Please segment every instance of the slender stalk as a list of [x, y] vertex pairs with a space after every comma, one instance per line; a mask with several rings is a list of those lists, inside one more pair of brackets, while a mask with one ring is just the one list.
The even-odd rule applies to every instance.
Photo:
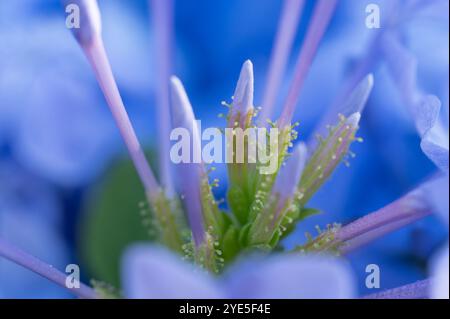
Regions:
[[368, 295], [363, 297], [363, 299], [424, 299], [429, 298], [430, 279], [427, 279], [395, 288], [391, 289], [381, 292]]
[[95, 299], [97, 296], [94, 290], [86, 285], [80, 283], [80, 288], [68, 288], [66, 285], [66, 281], [67, 275], [54, 268], [54, 267], [25, 252], [4, 240], [5, 239], [0, 238], [0, 257], [3, 257], [45, 278], [66, 289], [78, 297], [86, 299]]
[[258, 121], [261, 126], [265, 125], [265, 121], [273, 115], [273, 109], [275, 105], [276, 95], [280, 86], [282, 76], [287, 64], [292, 45], [300, 19], [304, 4], [304, 0], [285, 0], [282, 13], [279, 22], [274, 46], [271, 55], [267, 80], [262, 103], [262, 109]]
[[98, 82], [104, 95], [130, 155], [139, 176], [147, 192], [151, 198], [155, 198], [158, 194], [160, 189], [158, 185], [133, 128], [125, 108], [112, 72], [111, 67], [101, 37], [97, 37], [90, 45], [81, 45], [94, 70]]
[[172, 67], [171, 63], [172, 59], [172, 45], [173, 23], [173, 0], [150, 0], [155, 33], [156, 62], [157, 86], [157, 108], [158, 120], [157, 122], [158, 128], [160, 181], [168, 196], [172, 197], [174, 190], [173, 184], [171, 179], [170, 156], [170, 145], [169, 141], [170, 129], [170, 120], [169, 83]]
[[283, 127], [290, 124], [300, 92], [309, 69], [311, 65], [319, 44], [322, 38], [334, 12], [338, 0], [319, 0], [319, 1], [315, 8], [306, 36], [296, 63], [293, 81], [290, 87], [286, 101], [283, 108], [283, 111], [279, 120], [279, 127]]
[[367, 215], [341, 228], [336, 235], [335, 242], [345, 243], [340, 250], [343, 253], [347, 253], [359, 247], [413, 222], [431, 214], [432, 210], [423, 195], [423, 189], [419, 187], [401, 198], [373, 213]]

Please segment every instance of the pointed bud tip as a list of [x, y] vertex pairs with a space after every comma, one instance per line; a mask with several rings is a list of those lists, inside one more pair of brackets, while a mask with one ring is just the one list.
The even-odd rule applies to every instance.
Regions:
[[254, 74], [253, 73], [253, 65], [251, 61], [250, 60], [246, 60], [243, 64], [241, 70], [240, 77], [247, 86], [247, 90], [249, 90], [253, 91]]
[[178, 87], [182, 86], [181, 80], [177, 77], [177, 76], [174, 75], [170, 76], [170, 84], [173, 89], [177, 88]]
[[192, 122], [196, 120], [186, 91], [180, 79], [173, 75], [170, 78], [170, 93], [171, 101], [172, 117], [173, 125], [177, 127], [182, 127], [191, 128]]
[[233, 103], [233, 107], [232, 111], [235, 115], [238, 113], [245, 117], [249, 110], [253, 109], [254, 82], [253, 68], [253, 64], [250, 60], [246, 60], [242, 65], [239, 77], [234, 94]]
[[346, 123], [353, 127], [354, 129], [358, 128], [359, 122], [361, 118], [361, 116], [360, 112], [356, 112], [352, 114], [347, 118]]
[[[95, 39], [101, 35], [101, 16], [97, 1], [95, 0], [64, 0], [63, 3], [67, 14], [68, 14], [66, 22], [68, 28], [70, 28], [80, 45], [90, 45]], [[75, 15], [79, 13], [79, 20]], [[73, 22], [68, 20], [73, 19]]]
[[253, 75], [253, 62], [252, 64], [251, 60], [247, 59], [243, 64], [242, 69], [244, 71], [248, 74], [251, 75], [249, 74]]
[[364, 79], [369, 87], [372, 88], [374, 84], [374, 77], [372, 73], [368, 73], [370, 74], [366, 75], [365, 79]]
[[[189, 101], [188, 100], [187, 94], [181, 81], [177, 76], [173, 75], [170, 78], [170, 85], [172, 100], [174, 103], [171, 104], [178, 103], [184, 104]], [[172, 105], [172, 107], [177, 107], [174, 105]]]
[[[170, 78], [170, 90], [172, 98], [172, 104], [179, 102], [184, 99], [185, 94], [186, 95], [184, 87], [180, 79], [176, 76], [172, 75]], [[173, 108], [176, 105], [172, 105]]]

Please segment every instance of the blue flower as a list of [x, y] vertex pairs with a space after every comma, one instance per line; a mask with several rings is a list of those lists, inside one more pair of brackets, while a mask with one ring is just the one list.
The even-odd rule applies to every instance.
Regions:
[[[448, 180], [448, 123], [446, 116], [448, 100], [441, 109], [439, 98], [427, 93], [434, 84], [424, 85], [416, 71], [416, 62], [404, 37], [410, 30], [410, 22], [439, 10], [444, 1], [407, 1], [399, 11], [399, 1], [388, 1], [392, 7], [383, 6], [382, 30], [375, 31], [365, 54], [352, 65], [352, 73], [344, 82], [342, 90], [326, 112], [320, 112], [318, 104], [328, 95], [328, 86], [318, 82], [311, 90], [305, 84], [315, 56], [328, 25], [333, 25], [337, 1], [321, 0], [316, 2], [297, 60], [281, 116], [273, 125], [283, 129], [280, 157], [284, 160], [295, 134], [292, 124], [302, 88], [320, 96], [306, 104], [307, 113], [325, 114], [312, 132], [319, 134], [318, 143], [310, 138], [307, 144], [310, 157], [306, 157], [306, 147], [301, 143], [281, 171], [269, 176], [254, 175], [252, 164], [231, 169], [228, 199], [230, 213], [218, 209], [202, 163], [180, 164], [181, 193], [192, 237], [184, 238], [184, 219], [180, 218], [180, 229], [173, 222], [177, 198], [171, 188], [169, 165], [166, 165], [168, 144], [163, 135], [159, 140], [161, 150], [160, 161], [161, 178], [158, 182], [145, 158], [119, 92], [111, 67], [101, 36], [98, 9], [83, 0], [78, 0], [87, 24], [74, 32], [92, 67], [143, 184], [155, 214], [155, 224], [160, 232], [160, 241], [174, 251], [143, 245], [132, 247], [124, 256], [123, 279], [127, 297], [325, 297], [330, 298], [355, 296], [356, 283], [342, 260], [313, 253], [331, 253], [346, 254], [395, 230], [439, 211], [448, 212], [448, 196], [443, 191]], [[276, 250], [289, 250], [288, 245], [280, 245], [285, 233], [312, 211], [305, 206], [316, 192], [347, 156], [355, 156], [349, 150], [350, 143], [359, 139], [355, 135], [361, 123], [365, 135], [377, 136], [366, 144], [359, 170], [352, 169], [355, 178], [350, 188], [346, 183], [328, 184], [329, 190], [313, 198], [320, 207], [329, 206], [335, 215], [327, 214], [328, 220], [351, 208], [344, 219], [349, 217], [353, 210], [375, 206], [377, 210], [342, 227], [334, 224], [307, 241], [296, 247], [288, 254], [281, 256]], [[178, 78], [172, 78], [169, 91], [171, 2], [154, 0], [151, 7], [154, 13], [159, 65], [158, 112], [159, 129], [167, 136], [169, 111], [169, 92], [172, 99], [172, 116], [175, 126], [187, 128], [194, 141], [194, 154], [200, 153], [199, 133], [194, 120], [194, 111]], [[304, 2], [286, 0], [273, 54], [262, 109], [263, 126], [275, 107], [276, 93], [282, 94], [281, 82]], [[369, 296], [373, 298], [429, 297], [429, 287], [433, 297], [448, 296], [448, 288], [435, 278], [448, 278], [448, 246], [430, 262], [430, 278]], [[396, 200], [392, 200], [435, 168], [430, 166], [420, 167], [420, 163], [401, 154], [410, 148], [395, 140], [397, 132], [406, 132], [409, 128], [400, 109], [387, 113], [391, 105], [392, 87], [397, 88], [400, 101], [412, 116], [418, 135], [411, 144], [420, 142], [421, 149], [441, 171]], [[249, 127], [253, 111], [253, 64], [247, 60], [242, 68], [229, 115], [228, 126]], [[335, 73], [345, 73], [348, 40], [343, 42], [335, 55], [334, 45], [320, 47], [328, 62], [319, 66], [321, 81], [332, 78]], [[61, 275], [44, 264], [33, 268], [34, 260], [0, 239], [0, 254], [61, 284]], [[44, 153], [32, 149], [33, 134], [19, 134], [19, 144], [14, 145], [14, 152], [35, 169], [43, 166], [54, 173]], [[71, 170], [70, 161], [62, 155], [61, 167], [70, 169], [55, 173], [56, 178], [63, 174], [69, 185], [82, 183], [76, 179], [78, 166]], [[360, 124], [361, 114], [372, 88], [372, 71], [380, 84]], [[384, 273], [400, 271], [403, 279], [416, 269], [396, 267], [392, 266]], [[244, 255], [248, 250], [261, 250], [267, 254], [239, 259], [238, 254]], [[136, 93], [143, 89], [139, 84], [124, 86], [124, 92]], [[384, 239], [389, 241], [389, 249], [396, 249], [407, 241]], [[80, 163], [95, 156], [88, 151], [73, 162]], [[81, 297], [99, 297], [87, 287]], [[47, 123], [33, 120], [37, 113], [30, 113], [29, 125]], [[128, 63], [118, 63], [117, 70], [127, 72]], [[395, 85], [388, 85], [383, 72], [387, 73]], [[179, 260], [182, 256], [195, 262], [197, 266]], [[201, 88], [202, 99], [210, 91]], [[362, 255], [371, 256], [370, 250], [363, 250]], [[53, 141], [43, 134], [43, 142]], [[64, 147], [55, 152], [66, 154]], [[223, 70], [218, 62], [214, 70]], [[415, 147], [414, 160], [420, 148]], [[79, 180], [90, 180], [81, 174]], [[388, 254], [384, 251], [377, 262]], [[375, 69], [382, 64], [386, 69]], [[413, 274], [421, 279], [424, 274]]]

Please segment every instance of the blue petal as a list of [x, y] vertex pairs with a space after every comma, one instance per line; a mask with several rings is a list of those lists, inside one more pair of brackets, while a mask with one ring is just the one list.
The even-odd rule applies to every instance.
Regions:
[[391, 76], [397, 84], [403, 102], [409, 110], [414, 119], [418, 133], [422, 139], [421, 143], [421, 147], [425, 154], [442, 170], [448, 171], [448, 160], [449, 144], [448, 127], [444, 126], [440, 118], [441, 104], [438, 98], [424, 93], [420, 89], [417, 85], [416, 81], [417, 75], [417, 60], [403, 45], [396, 34], [392, 33], [388, 33], [383, 37], [382, 46], [383, 50]]
[[444, 248], [439, 251], [433, 258], [431, 262], [431, 268], [432, 284], [430, 294], [432, 295], [429, 297], [436, 299], [449, 299], [449, 248], [448, 244]]
[[202, 270], [182, 261], [181, 257], [174, 254], [163, 247], [139, 244], [129, 248], [124, 255], [122, 261], [122, 279], [125, 296], [129, 298], [161, 298], [176, 299], [189, 298], [193, 299], [210, 298], [220, 298], [222, 295], [211, 277]]
[[255, 259], [239, 262], [230, 269], [223, 279], [223, 285], [227, 286], [228, 297], [235, 298], [323, 298], [327, 299], [336, 298], [350, 298], [355, 297], [355, 282], [348, 265], [341, 259], [323, 256], [313, 256], [285, 255], [262, 259]]
[[106, 165], [106, 161], [112, 154], [115, 135], [113, 124], [107, 116], [106, 110], [90, 99], [96, 95], [81, 80], [71, 76], [62, 76], [56, 72], [50, 71], [38, 78], [34, 86], [29, 93], [29, 97], [32, 101], [24, 111], [19, 121], [18, 135], [13, 148], [14, 153], [22, 164], [36, 172], [63, 186], [82, 185], [92, 180]]
[[[46, 183], [23, 172], [18, 166], [11, 164], [6, 164], [0, 161], [0, 213], [0, 236], [15, 245], [59, 269], [64, 270], [67, 264], [71, 263], [64, 240], [58, 229], [61, 225], [61, 210], [54, 189]], [[28, 270], [13, 263], [0, 258], [0, 295], [6, 298], [66, 298], [71, 296], [64, 289]]]
[[[423, 134], [421, 135], [422, 139], [420, 145], [422, 150], [434, 164], [442, 170], [448, 172], [449, 166], [449, 129], [444, 127], [443, 121], [439, 118], [442, 114], [440, 106], [440, 101], [435, 97], [429, 95], [423, 103], [423, 107], [417, 118], [418, 123], [422, 126]], [[424, 113], [428, 111], [428, 114]]]
[[428, 196], [428, 198], [434, 210], [434, 213], [438, 214], [441, 218], [446, 224], [448, 227], [449, 221], [449, 175], [443, 175], [427, 183], [425, 187], [425, 190]]

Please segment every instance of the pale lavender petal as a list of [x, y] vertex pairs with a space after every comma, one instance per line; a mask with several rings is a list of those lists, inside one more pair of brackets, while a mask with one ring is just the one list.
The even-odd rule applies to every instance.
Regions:
[[162, 299], [208, 299], [221, 298], [223, 296], [213, 279], [203, 270], [183, 261], [181, 256], [177, 255], [162, 247], [141, 244], [130, 247], [125, 253], [122, 259], [122, 281], [125, 297], [129, 298]]
[[324, 299], [351, 298], [355, 297], [355, 280], [347, 263], [342, 259], [324, 256], [317, 256], [313, 255], [303, 256], [291, 254], [293, 255], [275, 256], [268, 258], [248, 260], [239, 262], [230, 268], [222, 280], [222, 284], [227, 288], [229, 298], [268, 298]]
[[170, 113], [169, 90], [169, 82], [172, 66], [171, 67], [172, 54], [173, 0], [151, 0], [152, 17], [154, 21], [156, 48], [156, 69], [158, 77], [157, 86], [157, 106], [158, 119], [157, 123], [159, 132], [158, 136], [159, 142], [159, 162], [161, 183], [169, 197], [173, 195], [173, 187], [171, 179], [170, 163], [170, 143], [169, 139], [170, 131]]
[[279, 22], [278, 29], [273, 50], [271, 55], [267, 80], [262, 101], [262, 109], [258, 120], [260, 125], [265, 125], [265, 121], [271, 118], [276, 99], [276, 96], [280, 86], [284, 70], [288, 61], [289, 55], [303, 9], [304, 4], [304, 0], [286, 0], [283, 6], [283, 10]]
[[[203, 241], [204, 237], [204, 230], [202, 214], [201, 193], [201, 181], [203, 170], [202, 164], [193, 162], [191, 163], [181, 163], [177, 164], [178, 178], [181, 190], [181, 196], [184, 203], [195, 243], [198, 247]], [[183, 128], [188, 130], [192, 141], [191, 154], [192, 160], [201, 153], [201, 145], [199, 129], [195, 120], [193, 110], [181, 81], [172, 75], [171, 80], [171, 103], [174, 128]]]
[[448, 244], [444, 248], [439, 251], [432, 259], [430, 269], [431, 270], [432, 282], [430, 293], [430, 297], [436, 299], [449, 299], [449, 248]]
[[447, 226], [449, 225], [449, 178], [448, 174], [444, 174], [435, 178], [426, 185], [425, 191], [427, 194], [427, 198], [429, 202], [433, 209], [433, 212], [436, 213]]
[[320, 42], [333, 15], [337, 2], [336, 0], [320, 0], [317, 4], [301, 50], [296, 63], [293, 81], [290, 87], [286, 101], [284, 105], [282, 114], [279, 120], [279, 126], [283, 127], [290, 124], [303, 84]]

